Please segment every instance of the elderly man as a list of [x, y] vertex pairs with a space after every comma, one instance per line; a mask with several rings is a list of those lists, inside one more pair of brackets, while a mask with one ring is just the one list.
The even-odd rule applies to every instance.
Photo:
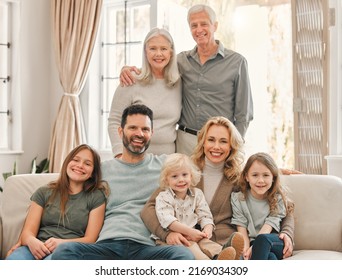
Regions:
[[[217, 29], [218, 24], [215, 13], [211, 7], [202, 4], [196, 5], [189, 9], [188, 14], [188, 21], [192, 36], [197, 45], [191, 50], [179, 53], [177, 58], [178, 62], [178, 66], [182, 79], [182, 110], [181, 117], [178, 123], [177, 144], [176, 142], [177, 152], [184, 153], [190, 155], [197, 142], [197, 132], [211, 116], [223, 116], [232, 121], [242, 136], [244, 137], [250, 122], [253, 118], [253, 104], [246, 58], [241, 55], [231, 50], [226, 49], [220, 41], [216, 40], [214, 36]], [[135, 82], [133, 77], [129, 71], [140, 71], [135, 67], [124, 67], [120, 77], [122, 85], [130, 85]]]

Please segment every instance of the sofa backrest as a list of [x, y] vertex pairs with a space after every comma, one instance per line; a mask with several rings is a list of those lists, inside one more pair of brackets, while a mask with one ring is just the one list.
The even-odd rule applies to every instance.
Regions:
[[17, 241], [21, 231], [30, 203], [30, 198], [33, 192], [38, 188], [45, 185], [50, 182], [56, 180], [58, 177], [58, 173], [45, 173], [41, 174], [25, 174], [15, 175], [7, 178], [4, 185], [3, 189], [2, 202], [0, 206], [0, 217], [2, 226], [0, 226], [0, 254], [2, 259], [4, 258], [7, 252]]
[[286, 175], [281, 177], [282, 184], [288, 187], [290, 191], [290, 196], [293, 200], [295, 204], [294, 216], [295, 218], [295, 250], [330, 250], [342, 252], [342, 179], [337, 177], [326, 175]]
[[[288, 187], [291, 197], [295, 204], [295, 250], [330, 250], [342, 252], [342, 181], [339, 177], [324, 175], [287, 175], [281, 177], [282, 184]], [[30, 198], [32, 194], [37, 188], [57, 179], [58, 173], [47, 173], [45, 174], [24, 174], [11, 176], [5, 182], [0, 209], [0, 255], [3, 259], [7, 252], [17, 241], [21, 231], [30, 203]]]

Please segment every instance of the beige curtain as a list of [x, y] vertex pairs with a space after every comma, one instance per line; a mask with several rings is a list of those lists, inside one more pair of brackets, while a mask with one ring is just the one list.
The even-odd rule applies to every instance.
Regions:
[[329, 77], [329, 23], [328, 21], [329, 1], [319, 0], [292, 0], [292, 21], [294, 50], [293, 55], [294, 108], [295, 164], [295, 168], [307, 174], [327, 174], [327, 165], [324, 158], [328, 153], [328, 109]]
[[60, 103], [52, 134], [49, 152], [50, 172], [59, 172], [64, 159], [71, 150], [78, 145], [86, 142], [82, 114], [79, 98], [86, 76], [99, 24], [102, 4], [103, 0], [51, 0], [53, 25], [53, 33], [55, 41], [55, 51], [60, 80], [64, 93]]

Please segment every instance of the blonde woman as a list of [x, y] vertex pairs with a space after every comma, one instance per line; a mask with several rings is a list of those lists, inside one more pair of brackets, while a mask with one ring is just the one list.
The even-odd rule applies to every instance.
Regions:
[[[202, 190], [209, 206], [214, 219], [215, 228], [212, 236], [210, 240], [222, 245], [224, 249], [231, 246], [236, 250], [235, 259], [241, 259], [244, 247], [244, 239], [242, 234], [236, 232], [236, 226], [231, 224], [232, 214], [232, 207], [230, 201], [232, 190], [238, 183], [241, 172], [244, 157], [243, 148], [243, 140], [233, 123], [226, 118], [220, 116], [210, 118], [201, 129], [198, 135], [198, 141], [193, 154], [192, 159], [202, 172], [202, 176], [200, 181], [196, 187]], [[183, 244], [189, 246], [187, 239], [182, 235], [172, 232], [164, 231], [159, 225], [158, 220], [152, 218], [155, 211], [154, 206], [156, 193], [154, 193], [142, 212], [142, 218], [150, 231], [169, 244]], [[281, 231], [279, 237], [284, 240], [285, 245], [283, 250], [284, 258], [292, 254], [293, 244], [292, 246], [294, 222], [293, 215], [287, 215], [282, 224]]]
[[[156, 198], [156, 213], [159, 221], [162, 227], [168, 230], [179, 233], [187, 237], [191, 244], [189, 248], [193, 253], [196, 259], [234, 259], [235, 255], [235, 251], [230, 248], [222, 250], [222, 246], [214, 242], [210, 241], [214, 227], [215, 227], [210, 209], [201, 190], [193, 187], [199, 182], [201, 175], [199, 170], [189, 157], [183, 154], [176, 153], [168, 156], [162, 167], [160, 178], [160, 187], [161, 191]], [[204, 240], [204, 245], [200, 245]]]

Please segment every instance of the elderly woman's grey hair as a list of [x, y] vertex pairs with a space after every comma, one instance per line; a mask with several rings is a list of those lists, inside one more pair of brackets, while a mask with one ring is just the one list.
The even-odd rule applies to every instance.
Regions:
[[168, 87], [173, 87], [177, 82], [180, 78], [177, 63], [177, 57], [174, 42], [172, 37], [170, 33], [165, 29], [156, 27], [150, 30], [146, 36], [144, 41], [142, 57], [142, 66], [141, 73], [137, 77], [138, 80], [145, 84], [149, 84], [153, 82], [154, 78], [152, 71], [151, 66], [148, 61], [146, 51], [147, 43], [153, 38], [158, 36], [162, 36], [169, 42], [171, 50], [171, 56], [170, 60], [168, 64], [164, 70], [164, 79]]

